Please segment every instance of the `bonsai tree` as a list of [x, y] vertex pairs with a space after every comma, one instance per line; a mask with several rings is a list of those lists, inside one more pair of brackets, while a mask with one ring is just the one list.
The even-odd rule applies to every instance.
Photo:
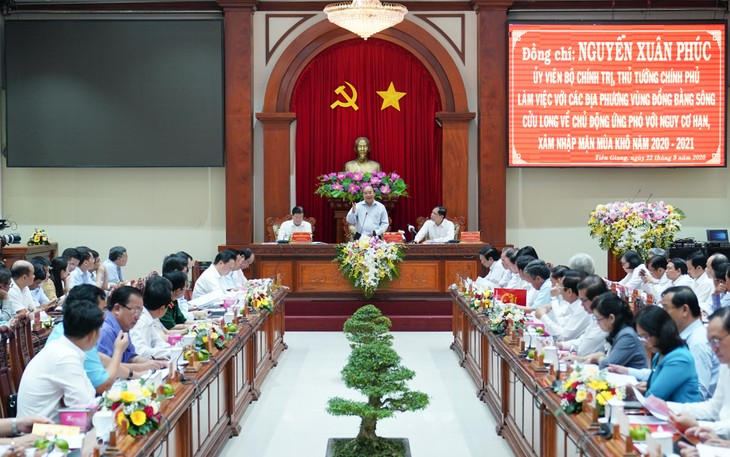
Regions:
[[401, 365], [401, 358], [392, 347], [391, 322], [378, 308], [372, 305], [367, 305], [357, 310], [344, 324], [344, 331], [352, 349], [348, 362], [341, 371], [346, 387], [358, 390], [366, 397], [368, 401], [354, 401], [337, 397], [329, 400], [327, 408], [328, 413], [338, 416], [357, 416], [361, 418], [360, 430], [356, 438], [336, 445], [334, 454], [339, 457], [367, 457], [403, 456], [403, 444], [376, 436], [376, 429], [378, 420], [391, 417], [398, 412], [423, 410], [429, 403], [428, 396], [424, 392], [411, 391], [406, 384], [415, 376], [415, 372]]

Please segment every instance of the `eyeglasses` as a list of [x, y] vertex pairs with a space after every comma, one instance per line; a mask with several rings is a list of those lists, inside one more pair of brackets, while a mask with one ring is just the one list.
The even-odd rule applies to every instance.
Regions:
[[724, 339], [730, 336], [730, 332], [724, 336], [719, 338], [717, 337], [710, 338], [709, 340], [712, 347], [718, 348]]
[[132, 308], [125, 305], [120, 305], [123, 307], [129, 310], [135, 315], [141, 315], [142, 311], [142, 308]]
[[648, 342], [649, 338], [649, 336], [644, 336], [638, 335], [639, 340], [643, 343], [644, 343]]
[[606, 317], [595, 317], [596, 321], [601, 321], [607, 319]]

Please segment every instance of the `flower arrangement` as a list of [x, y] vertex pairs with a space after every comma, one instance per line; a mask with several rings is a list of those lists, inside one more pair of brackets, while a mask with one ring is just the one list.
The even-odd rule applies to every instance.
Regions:
[[495, 334], [500, 335], [506, 334], [508, 328], [513, 325], [515, 331], [525, 328], [527, 320], [524, 313], [520, 310], [511, 306], [505, 306], [497, 304], [489, 314], [489, 319], [490, 331]]
[[606, 403], [613, 398], [623, 399], [625, 395], [624, 389], [612, 385], [606, 381], [606, 370], [599, 370], [595, 365], [589, 366], [578, 366], [563, 382], [555, 384], [554, 391], [561, 397], [561, 407], [563, 411], [569, 414], [580, 413], [583, 409], [583, 403], [587, 401], [598, 405], [599, 413], [602, 413]]
[[668, 248], [673, 241], [675, 235], [681, 228], [681, 220], [685, 218], [685, 214], [679, 209], [660, 201], [651, 203], [643, 202], [616, 202], [598, 205], [595, 210], [591, 212], [588, 223], [591, 237], [599, 239], [600, 247], [605, 250], [611, 250], [616, 256], [621, 255], [628, 250], [635, 250], [644, 258], [651, 247]]
[[187, 334], [190, 335], [195, 335], [195, 340], [194, 344], [196, 348], [204, 348], [210, 339], [213, 345], [219, 350], [225, 348], [224, 334], [221, 328], [216, 324], [209, 321], [196, 321], [196, 324], [189, 328]]
[[159, 411], [160, 403], [174, 394], [174, 390], [171, 385], [166, 384], [157, 389], [151, 385], [146, 385], [143, 380], [129, 380], [116, 384], [103, 394], [100, 406], [117, 412], [116, 423], [126, 429], [128, 434], [133, 437], [149, 433], [160, 428], [162, 424], [162, 417]]
[[388, 243], [377, 238], [364, 237], [359, 240], [341, 244], [336, 246], [337, 254], [334, 261], [340, 263], [339, 269], [343, 272], [344, 277], [350, 281], [353, 287], [361, 289], [364, 297], [371, 298], [382, 282], [386, 282], [398, 277], [398, 271], [397, 264], [403, 260], [405, 255], [402, 247], [394, 243]]
[[262, 278], [260, 279], [253, 279], [248, 281], [246, 288], [245, 300], [250, 309], [257, 311], [263, 309], [272, 313], [274, 309], [274, 302], [272, 294], [278, 287], [272, 278]]
[[466, 302], [470, 308], [476, 311], [487, 311], [492, 308], [494, 301], [494, 294], [492, 289], [486, 288], [481, 288], [474, 283], [470, 283], [463, 293]]
[[47, 234], [44, 229], [35, 228], [33, 233], [26, 244], [30, 246], [35, 245], [49, 245], [49, 239]]
[[407, 186], [402, 178], [395, 172], [388, 173], [382, 172], [365, 173], [359, 172], [342, 171], [325, 174], [318, 177], [319, 185], [314, 193], [323, 197], [344, 200], [351, 203], [363, 200], [362, 187], [371, 183], [375, 192], [375, 197], [380, 200], [407, 197]]

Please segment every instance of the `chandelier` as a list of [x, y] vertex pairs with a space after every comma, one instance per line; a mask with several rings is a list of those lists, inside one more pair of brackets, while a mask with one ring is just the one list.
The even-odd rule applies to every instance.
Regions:
[[392, 3], [382, 3], [378, 0], [354, 0], [350, 3], [335, 3], [327, 5], [324, 10], [328, 17], [329, 21], [356, 34], [365, 39], [383, 30], [391, 27], [403, 21], [404, 16], [408, 11], [406, 7], [400, 4]]

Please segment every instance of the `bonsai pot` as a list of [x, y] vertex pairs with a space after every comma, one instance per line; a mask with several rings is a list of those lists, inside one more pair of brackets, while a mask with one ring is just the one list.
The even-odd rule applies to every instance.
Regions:
[[[334, 447], [336, 442], [347, 442], [355, 438], [329, 438], [327, 445], [326, 453], [325, 457], [334, 457]], [[404, 450], [404, 457], [411, 457], [411, 454], [409, 444], [409, 440], [406, 438], [384, 438], [389, 441], [398, 442], [402, 443]]]

